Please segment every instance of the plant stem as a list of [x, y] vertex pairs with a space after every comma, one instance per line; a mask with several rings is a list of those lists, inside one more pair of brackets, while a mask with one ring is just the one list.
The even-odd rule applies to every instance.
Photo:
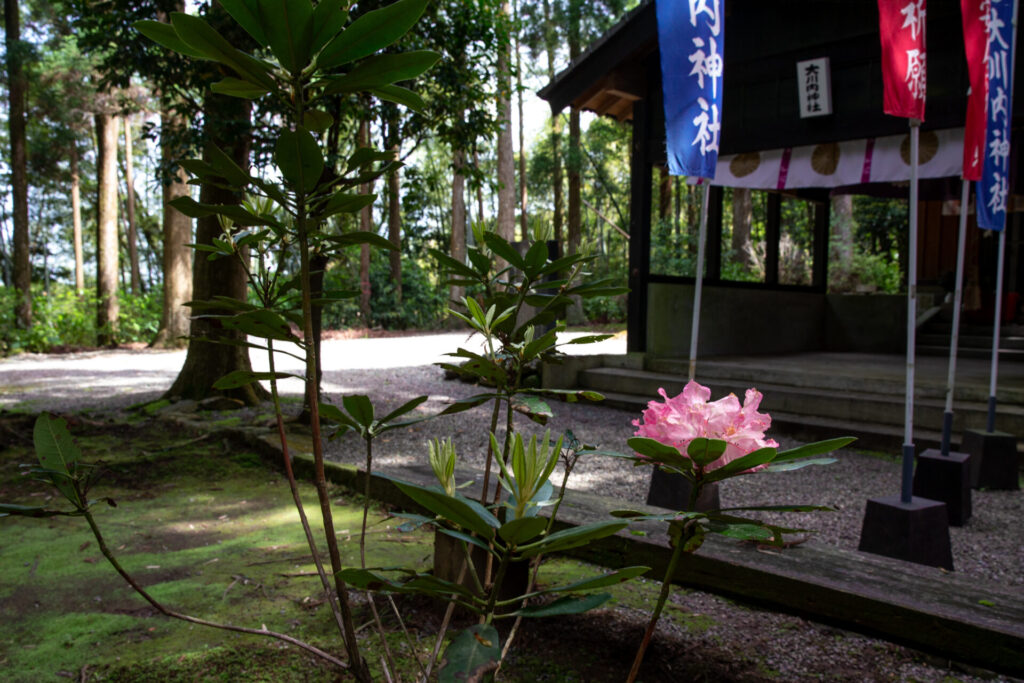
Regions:
[[279, 437], [282, 449], [283, 463], [294, 503], [299, 514], [301, 524], [328, 602], [334, 615], [338, 627], [344, 639], [345, 631], [339, 606], [323, 567], [323, 563], [302, 502], [293, 470], [283, 420], [283, 416], [276, 378], [274, 378], [275, 368], [273, 341], [268, 339], [268, 350], [271, 392]]
[[661, 613], [669, 595], [679, 561], [683, 553], [683, 549], [691, 533], [691, 527], [689, 523], [684, 526], [679, 538], [673, 550], [666, 573], [663, 579], [662, 586], [657, 603], [637, 652], [626, 683], [633, 683], [636, 679], [646, 651], [654, 632]]
[[[315, 469], [315, 484], [321, 509], [323, 524], [344, 626], [344, 639], [353, 672], [358, 680], [370, 683], [371, 679], [368, 668], [359, 651], [346, 584], [338, 576], [342, 566], [325, 473], [323, 448], [320, 425], [315, 341], [312, 325], [312, 301], [309, 255], [309, 242], [306, 203], [306, 192], [298, 187], [296, 194], [296, 229], [299, 245], [301, 290], [303, 325], [303, 339], [306, 352], [306, 384], [309, 401], [310, 422]], [[303, 83], [297, 79], [293, 84], [293, 92], [295, 120], [301, 123], [304, 114]]]
[[[492, 460], [495, 455], [492, 449], [490, 439], [488, 439], [487, 453], [486, 460], [482, 491], [480, 501], [481, 505], [486, 505], [489, 497], [489, 483], [492, 464]], [[500, 416], [500, 397], [495, 397], [490, 429], [489, 433], [494, 433]]]
[[108, 548], [102, 535], [89, 509], [84, 509], [83, 514], [88, 523], [97, 542], [100, 551], [118, 573], [130, 586], [134, 590], [159, 612], [165, 616], [196, 624], [229, 631], [269, 637], [284, 641], [303, 649], [318, 657], [343, 669], [349, 668], [348, 664], [310, 644], [287, 635], [263, 629], [254, 629], [209, 621], [173, 611], [165, 607], [150, 595], [128, 574]]

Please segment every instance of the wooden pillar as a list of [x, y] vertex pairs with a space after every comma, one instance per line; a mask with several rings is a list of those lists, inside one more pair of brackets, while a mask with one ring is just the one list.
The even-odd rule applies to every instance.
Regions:
[[828, 266], [831, 201], [815, 202], [814, 225], [813, 258], [812, 267], [812, 286], [815, 290], [823, 293], [827, 291], [828, 279]]
[[778, 285], [779, 253], [781, 234], [781, 195], [777, 192], [768, 192], [767, 201], [765, 240], [765, 284]]
[[627, 301], [627, 352], [646, 352], [647, 308], [647, 287], [650, 270], [650, 234], [652, 207], [652, 166], [649, 149], [651, 105], [649, 101], [643, 99], [633, 102], [633, 125], [631, 147], [630, 212], [630, 225], [628, 285], [630, 289]]
[[723, 210], [724, 188], [720, 186], [711, 186], [709, 193], [709, 204], [706, 240], [705, 281], [713, 283], [721, 281], [722, 239], [723, 229]]

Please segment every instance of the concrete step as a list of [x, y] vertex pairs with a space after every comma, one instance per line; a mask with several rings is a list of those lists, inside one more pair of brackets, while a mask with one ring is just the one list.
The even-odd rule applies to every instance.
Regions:
[[[966, 335], [962, 334], [958, 336], [958, 349], [982, 349], [990, 352], [992, 345], [991, 331], [988, 335]], [[918, 334], [916, 338], [919, 349], [923, 346], [945, 346], [948, 350], [950, 339], [949, 333], [937, 333], [930, 331]], [[1002, 336], [999, 345], [1000, 351], [1024, 351], [1024, 337], [1016, 336]]]
[[[904, 389], [885, 393], [789, 386], [758, 381], [755, 386], [764, 396], [762, 409], [774, 415], [779, 413], [847, 422], [893, 426], [902, 430], [904, 415]], [[686, 383], [685, 376], [615, 368], [593, 368], [580, 373], [580, 383], [583, 388], [606, 392], [638, 395], [644, 402], [658, 399], [658, 390], [661, 386], [672, 396], [681, 392]], [[914, 422], [923, 429], [941, 431], [944, 408], [944, 399], [915, 396]], [[985, 428], [987, 413], [987, 403], [961, 401], [954, 406], [954, 431], [959, 432], [967, 428]], [[999, 407], [996, 428], [1014, 434], [1024, 434], [1024, 408], [1012, 405]], [[702, 372], [701, 383], [710, 387], [715, 397], [733, 393], [742, 399], [749, 384], [746, 380], [741, 381], [706, 377]]]
[[[808, 368], [799, 364], [795, 366], [758, 361], [756, 366], [712, 359], [701, 359], [699, 363], [699, 377], [702, 383], [717, 381], [743, 384], [744, 388], [750, 386], [783, 386], [830, 390], [837, 392], [863, 392], [865, 388], [876, 394], [904, 396], [905, 382], [901, 372], [897, 375], [880, 372], [874, 373], [868, 368], [858, 368], [855, 373]], [[677, 380], [688, 376], [688, 361], [669, 358], [647, 358], [645, 365], [646, 370], [670, 376]], [[915, 397], [945, 400], [946, 390], [945, 378], [929, 380], [919, 374], [915, 386]], [[955, 403], [967, 402], [988, 403], [988, 386], [957, 383], [955, 393]], [[998, 386], [997, 395], [1000, 405], [1024, 405], [1024, 386], [1003, 382]]]
[[[927, 344], [917, 343], [916, 350], [919, 355], [942, 356], [949, 356], [949, 344]], [[958, 358], [968, 358], [989, 359], [991, 355], [991, 348], [971, 347], [959, 346], [957, 354]], [[1000, 361], [1024, 362], [1024, 349], [1009, 349], [1001, 346], [999, 354]]]

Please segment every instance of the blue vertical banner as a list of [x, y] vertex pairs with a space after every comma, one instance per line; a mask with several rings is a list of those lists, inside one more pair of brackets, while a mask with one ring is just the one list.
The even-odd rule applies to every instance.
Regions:
[[713, 179], [717, 162], [721, 125], [724, 61], [724, 18], [722, 10], [723, 0], [656, 0], [656, 8], [662, 76], [668, 163], [670, 174]]
[[990, 0], [988, 22], [988, 80], [987, 125], [982, 176], [977, 183], [977, 223], [980, 228], [1001, 231], [1005, 228], [1007, 201], [1009, 190], [1010, 127], [1011, 120], [1013, 87], [1013, 51], [1017, 0]]

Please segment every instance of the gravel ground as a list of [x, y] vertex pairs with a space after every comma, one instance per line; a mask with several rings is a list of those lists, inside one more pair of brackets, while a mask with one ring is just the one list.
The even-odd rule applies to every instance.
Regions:
[[[718, 625], [692, 638], [735, 644], [741, 652], [751, 645], [750, 628], [757, 629], [757, 652], [786, 680], [818, 680], [822, 675], [840, 680], [875, 680], [880, 660], [889, 680], [943, 681], [950, 674], [963, 681], [994, 680], [980, 672], [948, 671], [946, 663], [926, 659], [904, 648], [785, 615], [743, 608], [709, 594], [676, 592], [686, 610], [715, 617]], [[182, 352], [106, 351], [52, 356], [24, 356], [0, 361], [0, 409], [111, 410], [155, 398], [170, 385], [184, 357]], [[722, 506], [792, 502], [835, 505], [837, 512], [786, 516], [786, 523], [818, 530], [809, 543], [823, 543], [851, 549], [857, 546], [866, 498], [899, 491], [899, 463], [892, 457], [846, 449], [838, 454], [837, 464], [777, 474], [766, 473], [734, 479], [721, 488]], [[324, 389], [329, 399], [339, 402], [342, 394], [367, 393], [381, 414], [420, 394], [431, 398], [417, 410], [423, 414], [437, 413], [454, 400], [479, 392], [476, 387], [443, 379], [443, 371], [431, 364], [459, 345], [472, 346], [463, 335], [450, 333], [396, 338], [335, 340], [324, 343]], [[955, 567], [959, 573], [1003, 586], [1024, 586], [1024, 500], [1019, 492], [976, 491], [973, 496], [973, 516], [968, 526], [950, 529]], [[439, 436], [452, 436], [462, 463], [482, 469], [491, 411], [479, 408], [390, 432], [375, 446], [375, 467], [394, 470], [409, 462], [425, 462], [427, 440]], [[587, 403], [555, 403], [549, 427], [554, 434], [571, 428], [579, 439], [604, 449], [624, 451], [637, 414]], [[579, 463], [569, 486], [615, 497], [626, 503], [644, 501], [651, 471], [614, 458], [595, 457]], [[328, 457], [339, 461], [362, 464], [362, 445], [351, 436], [331, 443]], [[598, 352], [621, 353], [625, 344], [620, 339], [603, 342]], [[515, 426], [527, 433], [541, 433], [543, 429], [520, 417]], [[784, 448], [795, 442], [776, 436]], [[298, 383], [285, 389], [299, 393]], [[870, 670], [862, 662], [872, 660]], [[573, 350], [596, 350], [569, 346]]]

